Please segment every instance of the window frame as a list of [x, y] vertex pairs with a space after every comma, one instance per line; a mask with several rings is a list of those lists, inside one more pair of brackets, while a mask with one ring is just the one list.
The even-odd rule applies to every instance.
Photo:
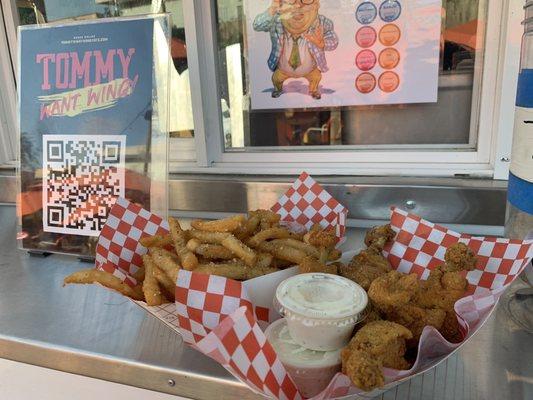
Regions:
[[[219, 78], [215, 0], [182, 0], [185, 23], [189, 71], [194, 125], [194, 139], [170, 138], [170, 172], [190, 173], [287, 175], [296, 174], [304, 170], [317, 175], [399, 175], [422, 176], [469, 176], [500, 179], [507, 179], [509, 166], [514, 120], [514, 105], [520, 54], [522, 8], [519, 2], [488, 0], [486, 13], [485, 42], [483, 53], [476, 56], [476, 69], [482, 64], [483, 74], [477, 74], [481, 81], [473, 87], [479, 87], [481, 94], [478, 98], [480, 106], [473, 104], [472, 109], [479, 110], [479, 116], [472, 123], [477, 125], [477, 150], [468, 151], [473, 142], [471, 136], [469, 145], [462, 145], [452, 149], [444, 149], [434, 145], [432, 149], [416, 150], [416, 146], [397, 146], [386, 149], [375, 147], [334, 147], [319, 151], [312, 147], [297, 151], [281, 148], [274, 151], [248, 152], [226, 151], [224, 145]], [[16, 28], [19, 22], [15, 4], [8, 0], [1, 0], [8, 46], [12, 55], [16, 45]], [[16, 90], [9, 90], [8, 95], [13, 101], [8, 103], [16, 104]], [[11, 58], [12, 69], [16, 71], [16, 56]], [[14, 118], [12, 132], [17, 131]], [[15, 88], [15, 76], [11, 88]]]
[[[474, 90], [479, 90], [478, 103], [472, 105], [473, 115], [472, 124], [477, 127], [477, 140], [470, 139], [470, 145], [478, 143], [474, 151], [467, 151], [466, 146], [444, 149], [434, 146], [430, 149], [415, 151], [416, 146], [395, 146], [386, 150], [375, 147], [369, 148], [330, 148], [320, 151], [312, 148], [296, 151], [286, 147], [275, 151], [228, 151], [224, 149], [222, 124], [219, 101], [220, 96], [216, 39], [216, 0], [193, 1], [183, 0], [189, 9], [185, 12], [186, 32], [195, 31], [196, 39], [203, 37], [204, 41], [194, 40], [188, 45], [189, 53], [201, 60], [201, 69], [194, 70], [195, 65], [189, 60], [192, 87], [201, 88], [192, 92], [193, 102], [203, 99], [202, 108], [192, 107], [195, 114], [195, 137], [199, 158], [196, 166], [192, 165], [174, 166], [173, 172], [195, 172], [257, 174], [293, 174], [304, 169], [314, 174], [359, 175], [392, 175], [443, 176], [466, 175], [489, 178], [506, 179], [509, 165], [511, 135], [514, 119], [514, 100], [519, 60], [516, 43], [509, 43], [507, 39], [515, 36], [519, 30], [522, 8], [517, 2], [488, 0], [486, 10], [480, 9], [486, 15], [485, 38], [483, 49], [476, 57], [476, 68], [483, 67], [483, 74], [475, 74]], [[194, 14], [195, 18], [186, 17]]]

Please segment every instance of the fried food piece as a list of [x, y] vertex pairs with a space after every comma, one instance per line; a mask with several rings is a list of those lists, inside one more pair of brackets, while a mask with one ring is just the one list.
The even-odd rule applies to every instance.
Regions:
[[178, 273], [181, 268], [176, 255], [170, 252], [160, 248], [150, 248], [149, 253], [155, 263], [172, 281], [172, 282], [176, 282]]
[[262, 252], [257, 254], [256, 264], [255, 266], [259, 268], [267, 268], [271, 267], [274, 258], [271, 254]]
[[161, 269], [154, 265], [153, 274], [160, 285], [164, 288], [165, 292], [165, 297], [172, 302], [175, 301], [175, 284]]
[[358, 350], [363, 351], [381, 361], [383, 366], [396, 369], [409, 369], [409, 364], [403, 357], [406, 350], [406, 346], [405, 341], [413, 337], [412, 333], [405, 327], [399, 324], [393, 322], [380, 320], [369, 323], [359, 330], [348, 345], [348, 350]]
[[184, 269], [189, 270], [195, 269], [198, 264], [198, 260], [194, 253], [187, 249], [186, 245], [187, 243], [187, 239], [185, 233], [181, 227], [177, 219], [173, 218], [169, 218], [170, 233], [173, 241], [176, 253]]
[[333, 248], [336, 244], [337, 240], [335, 233], [334, 227], [330, 227], [325, 229], [319, 229], [311, 230], [306, 234], [304, 236], [304, 242], [317, 247]]
[[348, 352], [342, 363], [342, 372], [350, 378], [354, 385], [366, 391], [370, 391], [376, 388], [384, 386], [384, 376], [382, 370], [382, 364], [367, 353], [363, 351], [353, 350], [355, 351]]
[[225, 263], [216, 263], [200, 264], [194, 272], [221, 276], [236, 280], [245, 280], [254, 278], [277, 271], [277, 269], [270, 267], [250, 267], [239, 260]]
[[409, 364], [404, 357], [406, 349], [406, 341], [412, 338], [411, 332], [406, 328], [398, 324], [387, 321], [375, 321], [367, 324], [358, 331], [347, 346], [341, 351], [342, 368], [343, 372], [348, 375], [355, 385], [367, 391], [371, 390], [384, 384], [384, 379], [382, 367], [398, 369], [409, 369]]
[[190, 236], [197, 239], [203, 243], [215, 244], [219, 244], [226, 238], [230, 235], [229, 233], [215, 232], [210, 232], [195, 230], [188, 231]]
[[145, 270], [145, 278], [143, 282], [142, 289], [144, 294], [145, 300], [148, 306], [157, 306], [163, 304], [164, 300], [164, 297], [158, 284], [158, 282], [154, 276], [153, 271], [156, 267], [154, 262], [151, 256], [145, 253], [142, 257]]
[[335, 264], [324, 264], [320, 263], [317, 259], [311, 256], [306, 256], [301, 262], [298, 266], [300, 273], [322, 273], [337, 274], [338, 270], [338, 266]]
[[143, 301], [144, 299], [143, 293], [139, 286], [133, 288], [123, 282], [117, 277], [107, 272], [94, 269], [86, 269], [75, 272], [64, 278], [64, 285], [69, 284], [89, 284], [98, 283], [106, 287], [117, 291], [122, 294], [135, 300]]
[[472, 250], [463, 243], [455, 243], [448, 248], [445, 254], [446, 272], [466, 271], [470, 271], [474, 270], [477, 262], [477, 260]]
[[368, 290], [372, 282], [377, 278], [393, 270], [392, 267], [386, 258], [381, 255], [381, 252], [371, 247], [361, 251], [358, 255], [354, 256], [348, 265], [340, 269], [340, 275], [354, 281], [366, 290]]
[[168, 235], [162, 235], [148, 236], [144, 237], [139, 240], [140, 244], [147, 248], [150, 247], [164, 247], [172, 244], [172, 238], [169, 233]]
[[257, 247], [262, 251], [272, 254], [276, 258], [287, 261], [291, 262], [293, 264], [300, 264], [305, 257], [307, 256], [306, 253], [293, 247], [284, 245], [278, 245], [274, 243], [270, 242], [263, 242]]
[[239, 261], [223, 263], [215, 263], [201, 264], [196, 268], [195, 272], [199, 273], [222, 276], [228, 278], [236, 280], [244, 280], [248, 278], [247, 266], [243, 263]]
[[218, 220], [209, 221], [205, 221], [197, 220], [191, 222], [191, 226], [195, 229], [204, 231], [215, 232], [232, 232], [236, 230], [241, 227], [245, 220], [245, 216], [241, 215], [234, 216]]
[[271, 228], [260, 231], [248, 240], [248, 245], [252, 247], [256, 247], [264, 241], [272, 239], [277, 239], [288, 238], [292, 235], [286, 228], [280, 227], [274, 227], [276, 228]]
[[467, 279], [458, 272], [445, 272], [446, 266], [439, 266], [430, 272], [428, 279], [420, 282], [420, 288], [414, 301], [417, 305], [427, 308], [438, 308], [447, 311], [452, 311], [456, 301], [463, 297], [468, 285]]
[[221, 241], [221, 245], [228, 249], [240, 258], [249, 266], [254, 266], [257, 259], [257, 255], [255, 251], [250, 248], [243, 243], [234, 236], [230, 234], [226, 238]]
[[368, 247], [373, 247], [381, 252], [387, 243], [394, 238], [396, 234], [389, 224], [386, 225], [373, 227], [371, 230], [366, 233], [365, 240], [365, 245]]
[[211, 244], [205, 244], [201, 243], [198, 239], [192, 238], [187, 243], [187, 248], [191, 251], [201, 256], [206, 259], [216, 259], [229, 260], [235, 258], [235, 254], [234, 254], [228, 249], [221, 245]]
[[388, 320], [399, 324], [410, 330], [414, 337], [408, 343], [410, 347], [416, 347], [425, 326], [432, 326], [439, 330], [442, 328], [446, 315], [446, 311], [439, 309], [426, 309], [410, 304], [400, 306], [398, 307], [390, 308], [384, 313], [384, 317]]
[[382, 313], [392, 308], [406, 305], [417, 295], [419, 286], [418, 276], [415, 274], [406, 275], [394, 270], [377, 278], [372, 282], [368, 291], [368, 295], [372, 302]]
[[251, 216], [242, 224], [240, 228], [239, 228], [233, 232], [234, 234], [239, 240], [244, 241], [248, 239], [252, 235], [255, 233], [261, 221], [259, 216], [255, 215], [256, 216]]
[[250, 217], [259, 217], [260, 222], [259, 223], [261, 230], [263, 230], [278, 226], [281, 218], [280, 214], [277, 214], [270, 210], [258, 209], [260, 210], [250, 211], [249, 213]]

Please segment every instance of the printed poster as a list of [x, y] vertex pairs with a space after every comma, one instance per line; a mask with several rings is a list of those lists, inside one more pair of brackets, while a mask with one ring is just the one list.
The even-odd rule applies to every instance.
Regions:
[[245, 0], [245, 6], [249, 81], [252, 109], [307, 108], [383, 104], [428, 103], [437, 101], [440, 40], [441, 30], [441, 0]]
[[154, 18], [137, 19], [92, 21], [88, 23], [23, 28], [19, 31], [20, 55], [19, 83], [21, 146], [20, 163], [21, 184], [19, 207], [22, 248], [93, 256], [97, 237], [106, 221], [111, 207], [118, 197], [125, 197], [150, 210], [150, 181], [149, 174], [152, 116]]

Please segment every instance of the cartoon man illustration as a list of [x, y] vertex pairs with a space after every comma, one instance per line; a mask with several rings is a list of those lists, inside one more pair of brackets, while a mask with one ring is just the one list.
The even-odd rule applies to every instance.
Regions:
[[305, 78], [309, 83], [309, 94], [315, 99], [321, 99], [319, 85], [323, 75], [328, 69], [325, 52], [336, 50], [338, 43], [338, 38], [334, 30], [333, 22], [324, 16], [319, 14], [320, 0], [272, 0], [271, 6], [264, 12], [256, 16], [253, 25], [254, 30], [262, 32], [269, 32], [272, 43], [272, 48], [268, 62], [268, 66], [273, 73], [272, 80], [274, 85], [273, 98], [278, 98], [283, 92], [283, 83], [290, 78]]

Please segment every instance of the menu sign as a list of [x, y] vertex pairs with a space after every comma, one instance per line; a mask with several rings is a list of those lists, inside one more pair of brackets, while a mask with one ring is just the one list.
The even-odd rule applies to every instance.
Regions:
[[121, 20], [103, 20], [80, 24], [52, 25], [22, 28], [19, 32], [20, 54], [20, 108], [21, 152], [20, 157], [21, 189], [19, 205], [23, 248], [89, 255], [94, 254], [94, 243], [106, 221], [110, 208], [118, 197], [125, 197], [150, 209], [150, 179], [148, 174], [151, 156], [154, 22], [153, 17]]
[[252, 109], [263, 109], [325, 107], [361, 105], [437, 102], [440, 37], [441, 31], [441, 0], [375, 0], [359, 1], [337, 0], [246, 0], [245, 5], [250, 88]]

